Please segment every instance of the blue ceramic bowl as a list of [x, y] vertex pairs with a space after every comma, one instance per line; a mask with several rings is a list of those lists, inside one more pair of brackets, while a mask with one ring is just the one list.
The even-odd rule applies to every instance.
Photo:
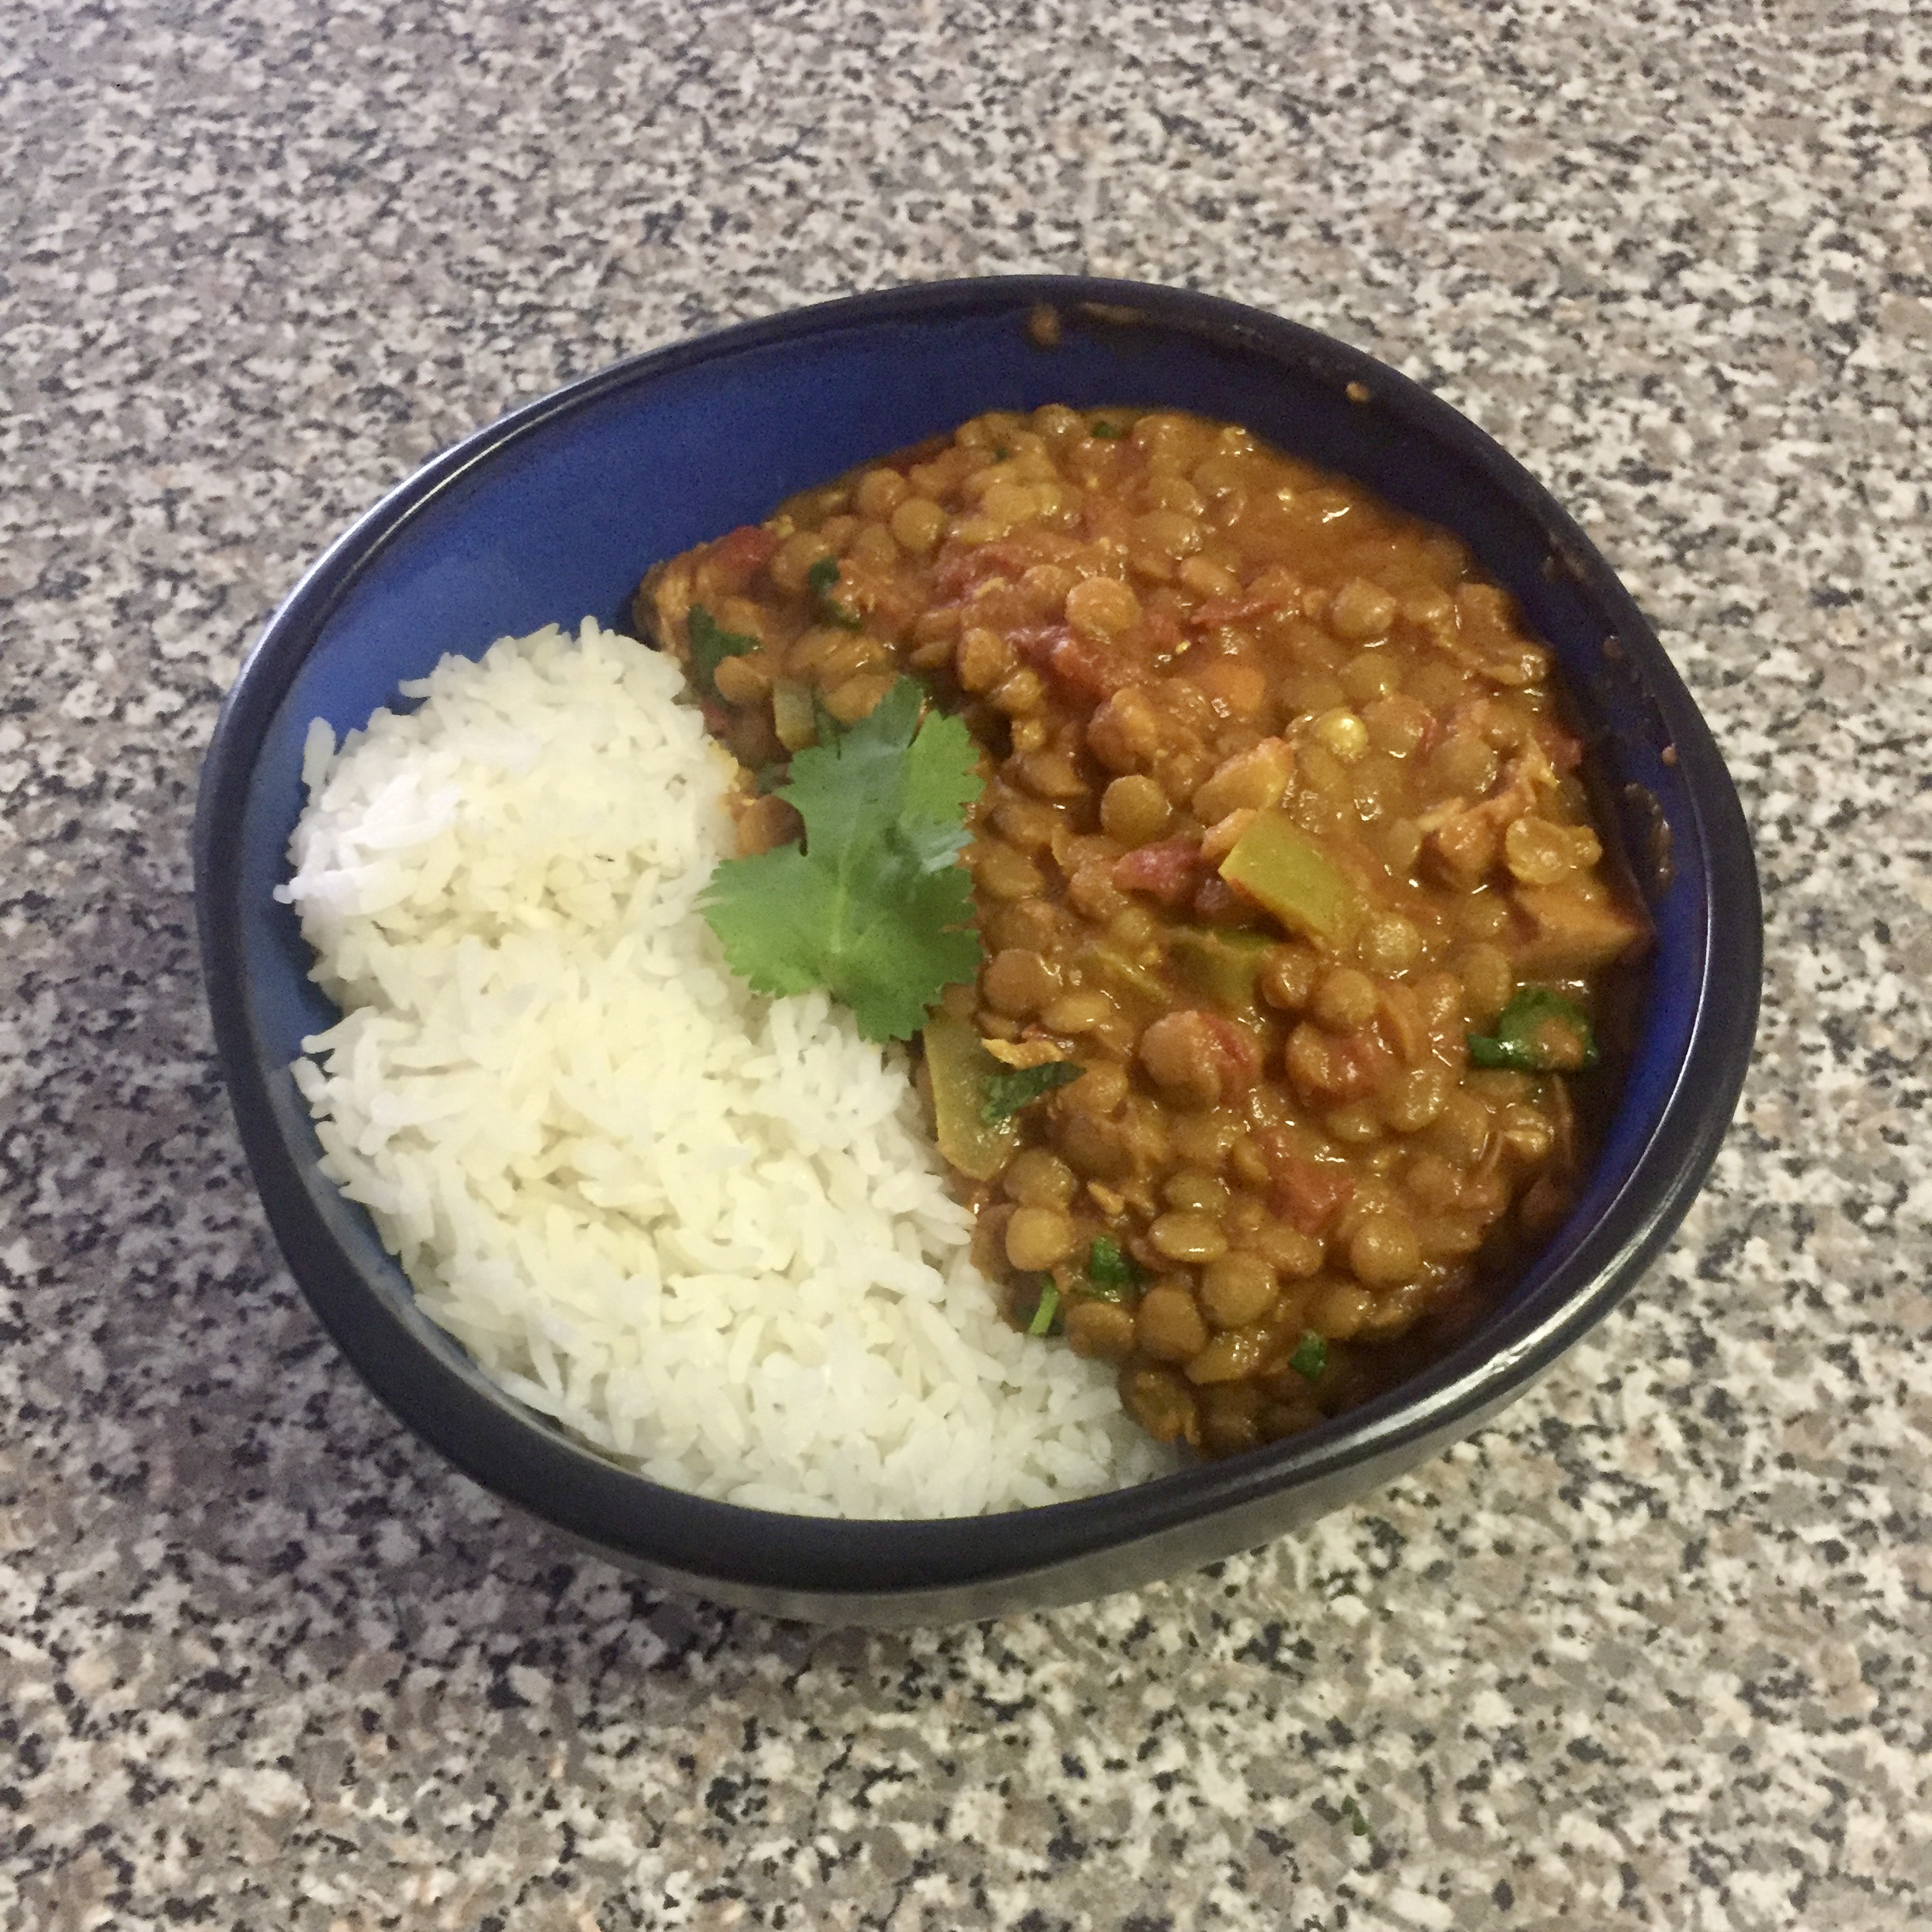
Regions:
[[[1082, 1598], [1199, 1565], [1292, 1530], [1432, 1455], [1522, 1391], [1616, 1302], [1674, 1229], [1705, 1174], [1735, 1106], [1754, 1035], [1761, 953], [1761, 908], [1745, 821], [1709, 732], [1646, 620], [1582, 532], [1523, 470], [1456, 412], [1372, 358], [1288, 321], [1189, 291], [1081, 279], [1028, 277], [891, 290], [743, 326], [627, 361], [515, 412], [436, 459], [364, 517], [314, 567], [268, 625], [229, 696], [206, 762], [195, 836], [198, 911], [208, 991], [238, 1121], [270, 1219], [297, 1279], [347, 1357], [402, 1421], [490, 1490], [652, 1579], [777, 1614], [869, 1623], [938, 1623]], [[631, 591], [648, 564], [769, 511], [786, 495], [994, 407], [1025, 410], [1048, 402], [1174, 406], [1242, 423], [1285, 450], [1343, 471], [1465, 538], [1559, 655], [1657, 930], [1642, 1038], [1597, 1166], [1572, 1216], [1497, 1314], [1467, 1345], [1388, 1397], [1294, 1440], [1110, 1496], [964, 1522], [844, 1522], [766, 1515], [672, 1491], [614, 1467], [498, 1391], [416, 1305], [366, 1218], [317, 1173], [318, 1145], [287, 1069], [303, 1035], [330, 1023], [292, 913], [271, 898], [298, 810], [301, 743], [311, 717], [350, 728], [447, 650], [477, 655], [494, 638], [591, 614], [626, 628]]]

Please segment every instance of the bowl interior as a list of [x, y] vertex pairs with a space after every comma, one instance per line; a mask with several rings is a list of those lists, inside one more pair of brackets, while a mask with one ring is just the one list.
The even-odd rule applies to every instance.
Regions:
[[[1641, 1039], [1590, 1182], [1571, 1219], [1512, 1296], [1518, 1316], [1580, 1293], [1612, 1257], [1584, 1245], [1633, 1178], [1679, 1088], [1707, 981], [1712, 915], [1709, 827], [1698, 792], [1724, 777], [1697, 715], [1634, 608], [1579, 533], [1522, 471], [1454, 412], [1376, 362], [1296, 327], [1181, 291], [1101, 288], [1118, 305], [1095, 314], [1071, 298], [1095, 288], [1041, 280], [896, 291], [739, 329], [606, 371], [507, 419], [435, 462], [351, 530], [279, 613], [237, 690], [254, 708], [230, 756], [251, 763], [225, 796], [241, 816], [212, 834], [233, 856], [218, 889], [238, 960], [215, 995], [239, 1005], [217, 1022], [246, 1042], [283, 1159], [299, 1177], [310, 1211], [402, 1325], [487, 1402], [511, 1409], [416, 1305], [366, 1218], [316, 1173], [316, 1144], [286, 1069], [304, 1039], [335, 1017], [307, 978], [309, 957], [291, 912], [272, 900], [299, 808], [301, 742], [313, 717], [346, 732], [448, 651], [477, 656], [496, 638], [593, 615], [627, 630], [630, 594], [651, 562], [769, 511], [786, 495], [997, 406], [1024, 410], [1050, 402], [1173, 406], [1238, 421], [1291, 453], [1346, 472], [1464, 538], [1555, 650], [1633, 852], [1667, 829], [1677, 858], [1672, 878], [1636, 866], [1658, 934]], [[1509, 1322], [1481, 1344], [1488, 1357], [1531, 1354], [1548, 1335], [1541, 1317]], [[1038, 346], [1026, 327], [1031, 302], [1059, 301], [1058, 343]], [[1468, 1367], [1449, 1364], [1424, 1379], [1440, 1388]]]

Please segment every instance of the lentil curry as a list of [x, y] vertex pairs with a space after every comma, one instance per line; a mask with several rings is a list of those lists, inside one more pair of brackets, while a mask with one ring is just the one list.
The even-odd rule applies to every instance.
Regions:
[[[653, 571], [638, 597], [641, 626], [691, 665], [715, 731], [747, 768], [763, 771], [870, 713], [907, 673], [972, 733], [984, 777], [966, 852], [983, 952], [976, 979], [949, 987], [924, 1025], [918, 1072], [944, 1152], [976, 1215], [975, 1252], [1017, 1325], [1118, 1365], [1125, 1406], [1154, 1436], [1223, 1455], [1295, 1432], [1392, 1385], [1466, 1333], [1564, 1214], [1587, 1158], [1586, 1121], [1604, 1110], [1599, 1038], [1615, 1043], [1648, 927], [1595, 830], [1548, 655], [1458, 540], [1230, 426], [1174, 413], [1054, 407], [998, 414], [793, 500], [760, 527], [740, 529]], [[739, 844], [753, 852], [797, 838], [798, 817], [769, 786], [740, 803]]]

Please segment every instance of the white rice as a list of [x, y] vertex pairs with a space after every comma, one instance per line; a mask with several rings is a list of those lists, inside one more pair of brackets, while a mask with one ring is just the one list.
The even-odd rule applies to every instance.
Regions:
[[722, 800], [733, 773], [662, 656], [586, 620], [575, 641], [556, 628], [495, 644], [479, 663], [451, 656], [402, 692], [421, 704], [403, 715], [381, 710], [337, 751], [326, 723], [311, 725], [302, 769], [309, 799], [290, 844], [290, 901], [319, 958], [313, 975], [345, 1014], [294, 1067], [324, 1150], [323, 1171], [369, 1210], [425, 1308], [505, 1390], [613, 1458], [676, 1487], [772, 1510], [866, 1517], [948, 1516], [1046, 1503], [1141, 1479], [1171, 1465], [1121, 1414], [1110, 1371], [1008, 1328], [966, 1254], [971, 1217], [949, 1194], [899, 1052], [864, 1043], [846, 1010], [818, 995], [766, 1000], [734, 979], [693, 901], [732, 841]]

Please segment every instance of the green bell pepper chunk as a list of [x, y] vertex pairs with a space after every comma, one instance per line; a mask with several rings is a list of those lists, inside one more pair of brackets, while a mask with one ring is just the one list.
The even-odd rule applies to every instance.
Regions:
[[1222, 862], [1219, 874], [1228, 884], [1263, 906], [1289, 929], [1335, 948], [1344, 943], [1359, 923], [1363, 910], [1358, 895], [1316, 841], [1277, 807], [1260, 812]]
[[1115, 991], [1151, 1004], [1164, 1011], [1170, 996], [1159, 976], [1115, 948], [1096, 943], [1082, 948], [1078, 961], [1083, 968], [1101, 976]]
[[1095, 1297], [1118, 1302], [1129, 1292], [1137, 1294], [1147, 1279], [1144, 1271], [1110, 1235], [1096, 1235], [1090, 1243], [1086, 1274]]
[[1176, 932], [1172, 941], [1170, 956], [1177, 977], [1187, 988], [1230, 1013], [1238, 1013], [1254, 1006], [1258, 969], [1271, 942], [1265, 934], [1241, 931], [1222, 932], [1186, 927]]
[[1002, 1171], [1019, 1144], [1020, 1129], [1014, 1119], [987, 1120], [985, 1105], [990, 1078], [1008, 1071], [987, 1051], [977, 1032], [968, 1024], [936, 1008], [929, 1016], [923, 1032], [925, 1056], [934, 1112], [936, 1138], [942, 1155], [961, 1174], [975, 1181], [991, 1181]]

